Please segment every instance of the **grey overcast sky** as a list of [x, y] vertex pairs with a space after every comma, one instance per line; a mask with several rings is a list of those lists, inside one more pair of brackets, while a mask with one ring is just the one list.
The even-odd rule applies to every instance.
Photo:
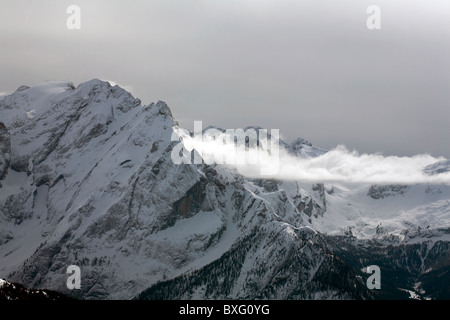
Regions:
[[[450, 0], [369, 0], [144, 0], [119, 1], [115, 0], [0, 0], [0, 92], [12, 92], [22, 84], [33, 85], [48, 80], [68, 80], [77, 84], [95, 78], [112, 80], [129, 90], [146, 104], [158, 100], [166, 101], [180, 124], [192, 130], [194, 120], [202, 120], [205, 126], [212, 124], [226, 128], [243, 128], [249, 125], [258, 125], [271, 129], [277, 129], [288, 142], [300, 136], [323, 148], [332, 148], [339, 144], [367, 153], [381, 152], [385, 155], [410, 155], [425, 153], [450, 158]], [[78, 5], [81, 10], [81, 30], [69, 30], [66, 26], [68, 5]], [[369, 30], [365, 23], [370, 15], [366, 12], [368, 5], [378, 5], [381, 11], [381, 30]]]

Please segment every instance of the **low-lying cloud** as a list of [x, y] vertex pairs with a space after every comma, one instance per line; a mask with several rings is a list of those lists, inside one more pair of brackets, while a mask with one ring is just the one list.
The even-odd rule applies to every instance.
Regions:
[[285, 180], [307, 181], [316, 183], [321, 182], [361, 183], [374, 184], [415, 184], [419, 183], [446, 184], [450, 182], [450, 161], [442, 157], [437, 158], [427, 154], [421, 154], [410, 157], [402, 156], [384, 156], [380, 154], [360, 154], [356, 151], [350, 151], [344, 146], [339, 146], [325, 153], [312, 157], [298, 156], [280, 146], [276, 152], [269, 152], [257, 146], [242, 146], [224, 143], [222, 139], [196, 139], [186, 134], [180, 134], [185, 157], [187, 164], [195, 157], [190, 153], [194, 149], [205, 163], [210, 164], [214, 163], [228, 166], [237, 170], [246, 177]]
[[[355, 151], [350, 151], [343, 146], [340, 146], [322, 155], [312, 158], [306, 159], [298, 158], [280, 150], [279, 170], [273, 178], [285, 180], [304, 180], [316, 182], [339, 182], [385, 184], [444, 183], [450, 182], [450, 172], [432, 175], [423, 171], [430, 165], [447, 160], [443, 158], [435, 158], [427, 154], [423, 154], [410, 157], [384, 156], [380, 154], [359, 154]], [[266, 160], [270, 162], [270, 157], [263, 158], [261, 164], [265, 165]]]

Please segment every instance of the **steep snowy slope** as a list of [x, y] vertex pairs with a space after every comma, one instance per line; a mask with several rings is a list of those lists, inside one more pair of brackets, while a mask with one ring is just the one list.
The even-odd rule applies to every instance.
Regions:
[[[11, 95], [0, 97], [0, 148], [3, 152], [0, 161], [0, 244], [0, 277], [22, 283], [28, 287], [53, 289], [75, 297], [91, 299], [129, 299], [141, 294], [140, 298], [191, 298], [370, 299], [378, 296], [366, 288], [361, 263], [375, 264], [367, 253], [367, 245], [377, 249], [377, 260], [388, 246], [426, 245], [422, 266], [414, 276], [450, 265], [438, 257], [447, 255], [450, 225], [450, 191], [446, 185], [381, 186], [310, 183], [247, 178], [224, 165], [189, 164], [175, 165], [170, 154], [179, 141], [171, 141], [179, 127], [166, 104], [161, 101], [144, 106], [130, 94], [121, 88], [99, 80], [92, 80], [75, 87], [70, 83], [50, 82], [31, 88], [23, 86]], [[299, 138], [291, 144], [280, 142], [290, 153], [300, 157], [315, 157], [327, 152]], [[82, 273], [82, 290], [68, 290], [66, 269], [70, 265], [79, 265]], [[430, 174], [447, 170], [448, 162], [426, 168]], [[393, 257], [405, 270], [412, 266], [402, 263], [400, 248]], [[412, 280], [408, 278], [403, 289], [412, 289]], [[427, 283], [433, 283], [437, 277], [431, 277]]]

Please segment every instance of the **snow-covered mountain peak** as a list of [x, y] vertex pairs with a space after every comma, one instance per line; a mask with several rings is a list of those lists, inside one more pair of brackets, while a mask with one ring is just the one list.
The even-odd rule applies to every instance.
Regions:
[[290, 153], [299, 157], [305, 158], [309, 158], [318, 156], [326, 153], [328, 151], [323, 149], [315, 147], [308, 141], [302, 138], [298, 138], [291, 143], [292, 144], [287, 145], [287, 149]]
[[156, 104], [154, 104], [154, 106], [157, 110], [157, 112], [158, 114], [167, 116], [173, 119], [172, 113], [170, 109], [167, 104], [163, 101], [162, 100], [158, 100]]
[[24, 86], [19, 87], [15, 92], [0, 99], [0, 111], [2, 114], [2, 121], [9, 127], [13, 126], [15, 121], [19, 122], [16, 126], [20, 126], [30, 118], [48, 111], [53, 101], [57, 100], [60, 95], [71, 89], [74, 86], [70, 83], [66, 82], [49, 81], [32, 87]]
[[302, 138], [297, 138], [297, 139], [293, 141], [290, 145], [290, 148], [292, 148], [292, 150], [295, 150], [303, 148], [306, 145], [311, 147], [313, 145], [310, 142]]
[[19, 92], [29, 89], [30, 87], [25, 85], [21, 85], [15, 92]]

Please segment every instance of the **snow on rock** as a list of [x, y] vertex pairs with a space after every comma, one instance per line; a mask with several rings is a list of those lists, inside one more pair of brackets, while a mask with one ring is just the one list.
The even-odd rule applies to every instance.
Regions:
[[[219, 277], [192, 288], [195, 294], [182, 297], [261, 298], [370, 298], [351, 268], [333, 254], [334, 248], [327, 242], [326, 237], [346, 237], [367, 240], [395, 239], [396, 243], [420, 243], [434, 238], [443, 241], [450, 231], [450, 189], [444, 185], [385, 186], [312, 184], [303, 182], [248, 179], [223, 165], [189, 164], [176, 166], [171, 159], [171, 151], [178, 141], [170, 141], [177, 124], [168, 106], [162, 101], [145, 105], [122, 88], [95, 78], [76, 87], [69, 82], [49, 82], [33, 87], [22, 87], [0, 100], [0, 111], [4, 125], [0, 127], [0, 178], [0, 276], [38, 288], [50, 288], [75, 297], [93, 299], [129, 299], [150, 288], [144, 298], [155, 297], [155, 291], [173, 298], [181, 295], [164, 293], [158, 284], [165, 283], [176, 289], [200, 277]], [[302, 138], [289, 145], [281, 141], [281, 145], [298, 157], [314, 157], [326, 153]], [[69, 291], [66, 286], [68, 265], [78, 265], [82, 272], [82, 290]], [[221, 290], [210, 286], [228, 281], [219, 276], [226, 272], [232, 281]], [[326, 282], [320, 283], [327, 272], [335, 272]], [[359, 289], [352, 293], [341, 293], [355, 287]], [[336, 269], [346, 276], [340, 278]]]
[[424, 169], [425, 173], [432, 175], [448, 172], [450, 171], [450, 160], [444, 160], [436, 163], [432, 164], [428, 166]]

